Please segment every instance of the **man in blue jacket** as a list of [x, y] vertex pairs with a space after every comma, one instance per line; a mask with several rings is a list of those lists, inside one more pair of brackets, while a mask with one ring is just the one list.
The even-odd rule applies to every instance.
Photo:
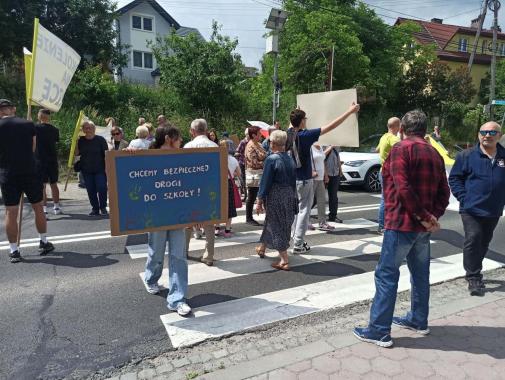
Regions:
[[463, 250], [463, 265], [466, 272], [466, 277], [470, 294], [474, 296], [484, 296], [484, 285], [481, 272], [483, 260], [486, 254], [494, 232], [505, 205], [505, 148], [498, 143], [502, 135], [500, 124], [493, 122], [488, 122], [481, 126], [478, 134], [479, 144], [472, 148], [459, 153], [449, 176], [449, 182], [452, 192], [460, 203], [460, 213], [462, 218], [465, 234], [465, 240]]

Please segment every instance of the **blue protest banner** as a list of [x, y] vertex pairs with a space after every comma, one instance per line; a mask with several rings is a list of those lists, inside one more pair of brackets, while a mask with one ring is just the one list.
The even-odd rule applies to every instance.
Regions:
[[227, 152], [225, 148], [204, 148], [200, 149], [154, 150], [144, 150], [132, 152], [118, 151], [107, 152], [106, 157], [109, 197], [111, 232], [113, 236], [163, 230], [176, 229], [202, 223], [216, 223], [225, 222], [228, 216]]

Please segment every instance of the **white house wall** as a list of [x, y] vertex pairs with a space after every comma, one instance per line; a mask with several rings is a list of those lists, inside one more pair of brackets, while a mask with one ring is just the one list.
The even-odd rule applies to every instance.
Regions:
[[[152, 52], [148, 45], [148, 41], [154, 41], [158, 35], [163, 36], [169, 34], [172, 26], [148, 3], [144, 2], [124, 14], [120, 18], [120, 32], [122, 44], [130, 45], [127, 52], [128, 58], [127, 66], [122, 69], [123, 79], [148, 84], [155, 84], [154, 79], [151, 75], [152, 71], [158, 67], [156, 61], [153, 55], [153, 69], [146, 69], [133, 67], [133, 51]], [[131, 19], [132, 15], [146, 16], [153, 18], [153, 32], [134, 29], [132, 27]]]

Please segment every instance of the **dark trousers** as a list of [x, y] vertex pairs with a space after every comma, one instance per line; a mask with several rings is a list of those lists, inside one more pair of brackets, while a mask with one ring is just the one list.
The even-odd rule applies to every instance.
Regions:
[[466, 279], [482, 279], [482, 275], [481, 273], [483, 260], [488, 250], [489, 245], [492, 239], [494, 230], [500, 218], [496, 217], [479, 217], [466, 214], [461, 214], [465, 234], [465, 238], [463, 250], [463, 265], [466, 272]]
[[243, 199], [245, 200], [247, 196], [246, 179], [246, 173], [245, 164], [238, 164], [240, 165], [241, 173], [241, 189], [240, 189], [243, 195]]
[[84, 179], [89, 200], [93, 210], [98, 211], [106, 208], [107, 204], [107, 179], [105, 173], [87, 173], [83, 172]]
[[249, 221], [253, 219], [253, 214], [254, 203], [256, 199], [259, 189], [258, 187], [247, 187], [248, 191], [248, 193], [246, 203], [246, 220]]
[[337, 217], [338, 205], [338, 192], [340, 181], [340, 176], [329, 176], [329, 180], [327, 188], [328, 193], [329, 213], [329, 220], [335, 219]]

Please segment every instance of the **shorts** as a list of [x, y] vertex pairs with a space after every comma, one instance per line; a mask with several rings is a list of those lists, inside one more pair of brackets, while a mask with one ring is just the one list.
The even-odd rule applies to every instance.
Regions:
[[58, 164], [56, 163], [52, 164], [51, 163], [42, 165], [39, 167], [42, 183], [47, 184], [45, 183], [53, 184], [57, 183], [59, 178], [59, 173]]
[[37, 176], [11, 179], [1, 184], [0, 187], [5, 206], [15, 206], [19, 205], [21, 195], [24, 193], [28, 199], [29, 203], [34, 204], [41, 202], [43, 199], [43, 184]]

